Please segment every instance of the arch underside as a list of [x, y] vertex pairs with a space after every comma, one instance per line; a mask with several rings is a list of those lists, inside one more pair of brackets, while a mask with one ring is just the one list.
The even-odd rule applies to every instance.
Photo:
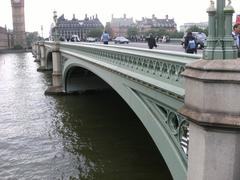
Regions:
[[47, 71], [48, 70], [52, 70], [53, 68], [52, 56], [52, 52], [48, 50], [46, 52], [46, 59], [45, 57], [46, 62], [45, 63]]
[[164, 91], [154, 89], [138, 82], [122, 74], [113, 71], [90, 62], [72, 57], [67, 57], [68, 60], [64, 63], [63, 72], [63, 85], [66, 92], [93, 90], [99, 90], [109, 88], [113, 88], [124, 100], [135, 113], [141, 121], [151, 136], [162, 155], [174, 179], [178, 180], [186, 179], [187, 165], [187, 160], [186, 155], [180, 144], [182, 136], [181, 132], [187, 127], [185, 119], [178, 114], [177, 111], [183, 104], [182, 100], [178, 100], [170, 96]]

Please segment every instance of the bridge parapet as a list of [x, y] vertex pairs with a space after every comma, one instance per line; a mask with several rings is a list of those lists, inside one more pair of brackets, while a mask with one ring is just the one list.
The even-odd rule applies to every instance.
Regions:
[[[181, 75], [185, 68], [185, 64], [187, 64], [202, 57], [198, 55], [191, 55], [183, 53], [179, 53], [167, 51], [157, 51], [140, 48], [112, 46], [96, 45], [80, 43], [61, 43], [60, 47], [60, 51], [64, 54], [75, 55], [73, 56], [92, 58], [105, 63], [115, 66], [114, 70], [119, 71], [117, 70], [123, 69], [128, 70], [135, 74], [139, 74], [137, 78], [143, 78], [150, 77], [152, 81], [152, 86], [157, 86], [158, 82], [164, 82], [167, 84], [176, 86], [175, 93], [181, 96], [185, 95], [184, 94], [183, 90], [183, 78]], [[165, 86], [166, 90], [173, 91], [168, 89], [173, 87], [166, 87]], [[151, 82], [150, 79], [143, 81]], [[49, 45], [48, 41], [45, 45]], [[119, 69], [115, 68], [118, 67]]]

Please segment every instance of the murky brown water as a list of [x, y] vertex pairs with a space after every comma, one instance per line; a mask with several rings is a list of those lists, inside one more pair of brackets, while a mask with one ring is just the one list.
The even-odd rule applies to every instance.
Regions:
[[51, 73], [41, 73], [36, 71], [39, 66], [34, 60], [29, 52], [20, 54], [0, 54], [0, 163], [0, 179], [14, 179], [23, 180], [42, 179], [46, 180], [63, 179], [100, 180], [165, 180], [172, 179], [170, 174], [158, 150], [137, 117], [116, 93], [110, 91], [98, 93], [92, 93], [80, 95], [54, 96], [45, 96], [44, 92], [50, 83]]

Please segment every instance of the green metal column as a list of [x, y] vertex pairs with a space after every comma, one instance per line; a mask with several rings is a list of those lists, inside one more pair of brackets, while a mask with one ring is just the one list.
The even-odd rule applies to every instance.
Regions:
[[225, 29], [224, 42], [224, 46], [225, 54], [224, 59], [236, 59], [237, 57], [237, 49], [234, 45], [234, 41], [232, 37], [232, 16], [234, 12], [234, 10], [230, 3], [224, 8], [225, 25]]
[[219, 60], [224, 59], [235, 59], [237, 58], [236, 54], [236, 50], [233, 46], [233, 38], [231, 37], [232, 23], [232, 14], [234, 13], [234, 9], [231, 5], [231, 0], [228, 0], [228, 4], [225, 8], [225, 0], [217, 0], [217, 8], [215, 9], [213, 0], [210, 0], [210, 6], [207, 10], [207, 11], [209, 15], [209, 24], [208, 22], [209, 36], [207, 42], [207, 48], [204, 50], [203, 55], [203, 59], [209, 60], [213, 60], [215, 59]]
[[216, 20], [216, 16], [215, 18], [216, 12], [216, 7], [215, 9], [214, 5], [213, 1], [212, 1], [209, 8], [207, 10], [208, 15], [209, 13], [208, 18], [208, 23], [209, 21], [208, 30], [208, 34], [207, 47], [204, 51], [203, 53], [204, 53], [203, 55], [204, 59], [213, 59], [213, 55], [215, 42], [216, 30], [215, 32]]
[[217, 19], [216, 17], [217, 21], [217, 37], [222, 39], [224, 35], [224, 18], [225, 20], [223, 10], [225, 6], [225, 0], [217, 0]]
[[216, 24], [216, 40], [214, 56], [213, 60], [214, 59], [224, 59], [223, 41], [224, 31], [224, 18], [223, 9], [225, 5], [225, 0], [218, 0], [217, 3]]

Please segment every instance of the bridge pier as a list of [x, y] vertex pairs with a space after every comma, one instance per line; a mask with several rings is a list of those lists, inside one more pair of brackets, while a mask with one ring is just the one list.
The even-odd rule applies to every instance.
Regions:
[[48, 88], [45, 92], [45, 94], [61, 94], [65, 92], [63, 92], [62, 83], [62, 72], [61, 59], [61, 55], [59, 49], [59, 42], [55, 42], [55, 43], [52, 49], [52, 59], [53, 65], [52, 82], [52, 86], [48, 87]]
[[239, 167], [240, 165], [240, 130], [240, 117], [239, 112], [240, 102], [240, 98], [239, 94], [240, 90], [240, 71], [238, 67], [240, 66], [240, 59], [228, 61], [224, 60], [201, 60], [186, 66], [186, 69], [183, 74], [185, 78], [186, 87], [185, 96], [185, 105], [180, 109], [180, 113], [185, 116], [191, 121], [189, 133], [190, 133], [189, 153], [188, 168], [188, 180], [236, 180], [240, 179]]
[[41, 53], [40, 50], [39, 42], [37, 42], [35, 46], [36, 46], [36, 60], [35, 58], [34, 62], [40, 62]]
[[37, 55], [36, 50], [37, 52], [37, 46], [35, 42], [32, 46], [32, 53], [34, 58], [36, 58], [36, 53]]
[[39, 42], [39, 45], [40, 49], [39, 47], [40, 53], [40, 67], [36, 70], [39, 71], [46, 71], [47, 70], [46, 67], [46, 62], [45, 58], [46, 60], [45, 55], [46, 54], [45, 51], [44, 42]]
[[239, 94], [240, 90], [240, 59], [237, 59], [237, 51], [233, 44], [233, 38], [231, 37], [232, 15], [234, 11], [230, 0], [225, 7], [225, 0], [217, 0], [217, 10], [214, 5], [214, 1], [210, 0], [211, 4], [207, 11], [209, 15], [209, 37], [207, 41], [207, 47], [204, 51], [203, 59], [187, 65], [185, 70], [182, 74], [185, 79], [185, 99], [184, 106], [178, 111], [183, 115], [187, 117], [190, 122], [189, 133], [188, 176], [188, 180], [240, 180], [240, 175], [239, 167], [240, 165], [240, 113], [240, 98]]

